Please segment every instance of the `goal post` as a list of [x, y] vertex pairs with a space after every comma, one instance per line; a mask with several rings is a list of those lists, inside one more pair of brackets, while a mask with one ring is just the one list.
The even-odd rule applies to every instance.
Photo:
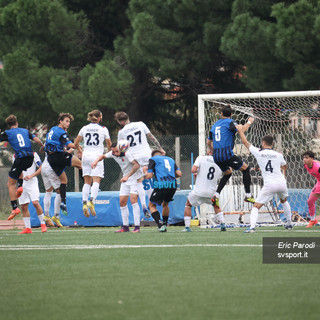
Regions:
[[[255, 120], [246, 134], [249, 142], [258, 147], [261, 145], [261, 138], [268, 133], [274, 137], [274, 144], [273, 149], [283, 153], [288, 165], [286, 175], [289, 191], [289, 200], [293, 213], [307, 219], [308, 211], [306, 199], [316, 181], [304, 170], [301, 156], [304, 151], [311, 150], [317, 154], [320, 154], [320, 91], [291, 91], [289, 92], [268, 92], [221, 94], [204, 94], [198, 95], [198, 123], [199, 145], [199, 155], [204, 155], [206, 150], [206, 141], [212, 126], [220, 117], [222, 105], [230, 105], [233, 111], [232, 118], [239, 124], [244, 124], [251, 115]], [[220, 203], [225, 206], [224, 213], [237, 213], [250, 212], [251, 206], [243, 202], [244, 192], [241, 174], [235, 170], [229, 182], [222, 191]], [[255, 159], [241, 143], [238, 135], [236, 135], [234, 151], [239, 156], [249, 165], [252, 182], [252, 192], [255, 198], [262, 185], [262, 179], [259, 168]], [[272, 209], [264, 206], [261, 211], [266, 211], [266, 220], [274, 220], [270, 211], [274, 210], [274, 206], [278, 206], [279, 201], [275, 198]], [[281, 204], [279, 208], [281, 213]]]

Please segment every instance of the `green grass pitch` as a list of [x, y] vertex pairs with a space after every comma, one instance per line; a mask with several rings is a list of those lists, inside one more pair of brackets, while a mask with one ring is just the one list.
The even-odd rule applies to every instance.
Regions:
[[320, 227], [315, 227], [311, 230], [299, 227], [289, 232], [279, 227], [267, 228], [259, 228], [255, 234], [244, 234], [242, 229], [230, 229], [226, 232], [210, 229], [200, 229], [194, 226], [191, 233], [181, 233], [182, 227], [169, 227], [167, 233], [160, 233], [154, 228], [142, 228], [142, 232], [138, 234], [129, 233], [115, 234], [113, 228], [50, 229], [44, 234], [35, 228], [32, 235], [18, 235], [16, 230], [0, 230], [0, 285], [2, 294], [0, 300], [0, 319], [28, 319], [32, 320], [43, 319], [149, 319], [278, 319], [319, 319], [319, 264], [262, 264], [262, 237], [320, 237]]

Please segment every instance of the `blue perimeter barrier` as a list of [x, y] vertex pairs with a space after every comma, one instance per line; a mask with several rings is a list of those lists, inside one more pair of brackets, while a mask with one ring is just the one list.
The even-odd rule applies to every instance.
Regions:
[[[95, 227], [93, 226], [122, 226], [122, 221], [119, 203], [119, 191], [102, 191], [104, 192], [99, 192], [95, 207], [96, 209], [96, 217], [91, 216], [87, 218], [83, 215], [82, 206], [82, 192], [73, 192], [67, 193], [67, 200], [68, 216], [60, 215], [60, 220], [64, 226], [74, 225], [75, 221], [76, 221], [78, 225]], [[169, 220], [169, 224], [173, 224], [181, 222], [184, 220], [184, 210], [188, 195], [191, 190], [181, 190], [176, 192], [174, 197], [174, 201], [169, 204], [170, 211]], [[311, 190], [289, 189], [289, 198], [288, 198], [292, 211], [298, 212], [301, 216], [306, 217], [308, 216], [308, 211], [307, 200], [310, 194]], [[35, 209], [31, 203], [29, 206], [32, 227], [41, 226], [35, 210]], [[133, 225], [133, 214], [129, 198], [128, 204], [129, 212], [130, 212], [129, 219], [130, 225]], [[53, 216], [54, 200], [55, 194], [53, 194], [51, 199], [50, 216]], [[40, 203], [43, 208], [43, 203], [44, 193], [40, 193]], [[150, 219], [145, 219], [145, 221], [154, 221], [151, 217]], [[159, 205], [158, 210], [161, 214], [161, 208]], [[141, 219], [144, 217], [141, 209]], [[279, 208], [281, 211], [282, 207], [280, 204]], [[140, 209], [141, 205], [139, 201]]]
[[[122, 226], [122, 221], [119, 202], [119, 191], [103, 191], [98, 194], [95, 207], [96, 211], [96, 217], [91, 216], [87, 218], [83, 215], [82, 206], [82, 192], [73, 192], [67, 193], [67, 202], [68, 216], [65, 216], [60, 213], [60, 220], [63, 225], [66, 226], [74, 225], [75, 221], [79, 225], [91, 227], [98, 226]], [[169, 203], [170, 212], [168, 224], [173, 224], [178, 223], [184, 220], [184, 211], [186, 200], [190, 190], [182, 190], [175, 192], [174, 201]], [[31, 219], [31, 223], [32, 227], [40, 226], [34, 206], [30, 203], [29, 208]], [[132, 207], [129, 199], [127, 204], [130, 212], [129, 219], [130, 225], [134, 225]], [[53, 216], [55, 192], [53, 193], [51, 201], [50, 216]], [[43, 208], [43, 203], [44, 193], [40, 193], [40, 203]], [[144, 217], [141, 205], [139, 200], [141, 212], [141, 219]], [[146, 221], [153, 221], [153, 217], [149, 219], [143, 219]], [[161, 207], [159, 205], [158, 210], [161, 215]]]

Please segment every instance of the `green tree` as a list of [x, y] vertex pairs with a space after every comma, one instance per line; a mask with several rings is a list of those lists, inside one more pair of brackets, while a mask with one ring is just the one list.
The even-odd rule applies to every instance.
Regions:
[[[122, 37], [117, 37], [115, 43], [116, 53], [122, 55], [126, 60], [135, 79], [134, 89], [135, 95], [130, 108], [132, 114], [153, 123], [159, 131], [181, 133], [196, 132], [197, 128], [197, 94], [201, 93], [228, 92], [245, 90], [238, 78], [239, 74], [242, 70], [237, 61], [233, 61], [220, 52], [219, 48], [223, 32], [230, 21], [231, 7], [232, 1], [199, 1], [157, 0], [153, 1], [143, 0], [130, 0], [127, 13], [132, 29], [128, 29]], [[157, 121], [166, 115], [165, 121]]]
[[221, 49], [229, 58], [240, 60], [245, 67], [242, 80], [248, 88], [254, 91], [304, 90], [317, 89], [320, 72], [319, 34], [320, 4], [317, 0], [281, 1], [270, 0], [255, 2], [244, 0], [237, 0], [233, 2], [232, 15], [232, 22], [225, 31], [222, 40]]

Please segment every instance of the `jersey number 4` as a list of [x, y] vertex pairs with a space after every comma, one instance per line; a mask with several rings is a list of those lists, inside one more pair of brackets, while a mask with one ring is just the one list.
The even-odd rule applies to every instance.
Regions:
[[273, 173], [273, 168], [271, 163], [271, 159], [270, 161], [269, 159], [266, 165], [265, 170], [266, 172], [271, 171], [269, 172]]

